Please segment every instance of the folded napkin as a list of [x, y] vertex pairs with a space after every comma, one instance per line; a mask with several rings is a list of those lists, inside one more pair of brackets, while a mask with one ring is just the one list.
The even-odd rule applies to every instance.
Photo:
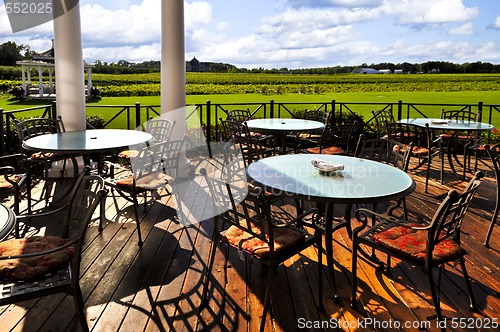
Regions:
[[345, 165], [332, 162], [316, 159], [312, 159], [311, 162], [312, 165], [319, 170], [325, 172], [331, 172], [333, 171], [344, 170], [344, 166]]

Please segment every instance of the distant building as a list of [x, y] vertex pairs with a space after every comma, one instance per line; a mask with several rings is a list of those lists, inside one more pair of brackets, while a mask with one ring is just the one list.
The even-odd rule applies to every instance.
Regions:
[[206, 71], [206, 67], [205, 64], [196, 59], [196, 57], [193, 57], [193, 59], [189, 61], [186, 61], [186, 71], [189, 72], [204, 72]]
[[389, 69], [381, 69], [380, 68], [379, 73], [384, 74], [392, 74], [392, 71]]
[[393, 73], [396, 74], [403, 74], [404, 73], [402, 69], [395, 69]]
[[372, 68], [357, 68], [351, 73], [360, 74], [379, 74], [381, 73], [377, 70]]

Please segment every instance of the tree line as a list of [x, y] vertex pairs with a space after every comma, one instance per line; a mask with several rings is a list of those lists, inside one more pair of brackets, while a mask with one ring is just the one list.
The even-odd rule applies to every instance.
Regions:
[[[292, 74], [335, 74], [350, 73], [359, 68], [388, 69], [392, 71], [398, 69], [405, 73], [428, 73], [432, 72], [447, 73], [500, 73], [500, 64], [495, 64], [480, 61], [469, 63], [468, 62], [460, 64], [444, 61], [429, 61], [422, 63], [413, 63], [405, 62], [396, 64], [392, 63], [374, 63], [370, 64], [364, 63], [358, 66], [338, 66], [318, 68], [304, 68], [300, 69], [278, 68], [267, 69], [265, 68], [255, 68], [251, 69], [243, 68], [239, 68], [233, 65], [225, 63], [201, 62], [203, 70], [207, 72], [230, 73], [269, 73]], [[8, 80], [17, 79], [21, 76], [20, 69], [16, 67], [16, 61], [31, 59], [35, 53], [28, 45], [17, 45], [15, 42], [9, 41], [0, 45], [0, 79]], [[101, 60], [96, 60], [93, 64], [94, 66], [93, 73], [116, 74], [128, 74], [156, 72], [160, 71], [160, 61], [151, 60], [138, 63], [134, 63], [124, 60], [109, 63]]]

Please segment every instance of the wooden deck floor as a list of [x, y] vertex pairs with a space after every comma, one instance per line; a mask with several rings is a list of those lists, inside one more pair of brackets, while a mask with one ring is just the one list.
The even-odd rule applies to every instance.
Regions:
[[[112, 196], [107, 199], [106, 214], [107, 223], [102, 234], [97, 231], [97, 220], [88, 232], [81, 270], [81, 286], [85, 301], [88, 324], [93, 331], [191, 331], [200, 330], [257, 331], [261, 318], [262, 304], [266, 282], [258, 262], [245, 262], [231, 249], [227, 258], [227, 276], [224, 272], [224, 247], [219, 246], [209, 293], [210, 301], [207, 308], [200, 309], [202, 275], [205, 271], [211, 244], [212, 224], [211, 220], [185, 227], [177, 222], [175, 216], [175, 200], [170, 196], [165, 196], [155, 202], [142, 218], [141, 225], [144, 242], [142, 249], [137, 246], [136, 224], [132, 217], [132, 206], [121, 198]], [[342, 229], [334, 235], [335, 270], [341, 305], [334, 304], [332, 287], [325, 266], [323, 270], [325, 311], [317, 311], [318, 293], [316, 285], [318, 254], [316, 249], [307, 250], [278, 269], [273, 285], [271, 311], [266, 320], [266, 331], [333, 330], [360, 331], [389, 331], [398, 322], [412, 324], [413, 328], [400, 328], [406, 331], [415, 331], [418, 324], [426, 330], [436, 330], [434, 322], [431, 328], [425, 325], [427, 317], [434, 314], [427, 282], [423, 272], [393, 259], [392, 277], [388, 278], [364, 259], [360, 259], [358, 273], [360, 312], [350, 308], [351, 276], [351, 241]], [[467, 330], [458, 325], [472, 323], [485, 325], [500, 318], [500, 226], [495, 229], [488, 249], [482, 245], [495, 202], [495, 183], [490, 172], [472, 205], [463, 227], [463, 243], [468, 252], [467, 264], [478, 309], [476, 314], [469, 310], [464, 284], [458, 267], [450, 266], [442, 281], [444, 292], [441, 298], [444, 315], [448, 317], [448, 329], [455, 331]], [[0, 331], [79, 331], [72, 298], [62, 295], [54, 295], [46, 298], [0, 307]], [[431, 179], [430, 194], [424, 194], [421, 174], [411, 173], [417, 182], [417, 191], [407, 200], [412, 217], [430, 216], [450, 186], [461, 190], [463, 183], [449, 175], [444, 186]], [[56, 233], [59, 220], [34, 220], [29, 226], [29, 233]], [[189, 191], [201, 194], [207, 189], [202, 185]], [[191, 211], [203, 209], [194, 199]], [[497, 330], [482, 327], [482, 331]]]

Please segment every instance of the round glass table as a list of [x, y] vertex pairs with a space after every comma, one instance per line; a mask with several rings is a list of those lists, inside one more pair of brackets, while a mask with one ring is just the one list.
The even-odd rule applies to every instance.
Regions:
[[278, 132], [278, 136], [280, 136], [282, 153], [285, 154], [286, 150], [286, 134], [290, 132], [300, 132], [323, 129], [326, 125], [324, 123], [317, 121], [304, 119], [284, 118], [264, 118], [262, 119], [255, 119], [247, 120], [246, 124], [249, 128], [261, 130]]
[[9, 208], [3, 204], [0, 203], [0, 241], [2, 241], [11, 233], [15, 226], [16, 221], [16, 217], [13, 211]]
[[[412, 193], [416, 186], [414, 180], [406, 173], [395, 167], [370, 160], [345, 156], [302, 154], [293, 155], [283, 155], [265, 158], [250, 164], [247, 169], [248, 177], [264, 187], [266, 191], [278, 194], [284, 194], [300, 200], [307, 200], [325, 204], [325, 243], [328, 267], [332, 280], [334, 280], [333, 243], [333, 231], [345, 226], [351, 235], [350, 216], [353, 204], [362, 203], [375, 203], [400, 199]], [[321, 160], [343, 165], [345, 169], [325, 174], [313, 167], [311, 163], [313, 159]], [[333, 205], [336, 203], [346, 204], [344, 218], [333, 218]]]

